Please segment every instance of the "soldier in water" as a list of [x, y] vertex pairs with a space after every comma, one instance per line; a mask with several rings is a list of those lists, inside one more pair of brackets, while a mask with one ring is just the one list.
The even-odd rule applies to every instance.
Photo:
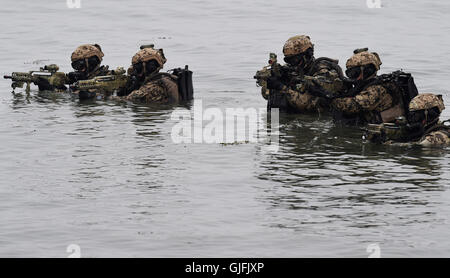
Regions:
[[164, 73], [160, 72], [166, 62], [166, 59], [162, 49], [154, 49], [152, 45], [148, 46], [143, 46], [132, 58], [132, 64], [128, 70], [129, 79], [125, 88], [117, 94], [124, 99], [135, 102], [145, 103], [149, 104], [154, 103], [178, 103], [180, 100], [176, 76], [168, 73]]
[[403, 145], [416, 144], [424, 146], [446, 146], [450, 145], [450, 126], [439, 120], [440, 114], [445, 108], [442, 96], [429, 93], [422, 93], [413, 98], [409, 104], [409, 110], [406, 117], [402, 117], [397, 119], [396, 123], [374, 124], [368, 126], [366, 137], [371, 141], [374, 142], [389, 144], [399, 144]]
[[[403, 79], [394, 78], [396, 73], [401, 73], [396, 72], [389, 75], [377, 76], [379, 70], [382, 63], [378, 54], [374, 52], [369, 52], [367, 48], [355, 50], [353, 56], [347, 60], [346, 65], [347, 69], [346, 74], [353, 83], [354, 87], [349, 90], [348, 97], [337, 98], [332, 101], [331, 105], [335, 112], [335, 119], [344, 121], [351, 124], [374, 124], [385, 123], [394, 121], [397, 117], [404, 116], [407, 105], [404, 95], [409, 93], [403, 91], [398, 81]], [[417, 91], [414, 84], [412, 83], [410, 87]], [[411, 78], [410, 82], [413, 82]]]
[[330, 101], [327, 97], [338, 96], [346, 91], [342, 70], [339, 66], [337, 60], [324, 57], [318, 58], [314, 58], [314, 46], [311, 41], [309, 36], [300, 35], [289, 38], [286, 42], [283, 48], [284, 60], [286, 64], [280, 67], [280, 77], [274, 76], [270, 77], [267, 81], [267, 88], [262, 88], [263, 97], [271, 101], [270, 91], [275, 95], [275, 92], [279, 92], [287, 103], [287, 112], [319, 112], [328, 110]]
[[[72, 67], [75, 71], [67, 73], [67, 83], [72, 84], [78, 81], [83, 80], [91, 79], [98, 76], [104, 76], [109, 75], [113, 72], [110, 71], [108, 66], [101, 65], [104, 54], [99, 44], [84, 44], [77, 47], [71, 55]], [[78, 94], [80, 99], [87, 99], [96, 97], [97, 93], [97, 90], [90, 89], [85, 91], [75, 91], [74, 93]]]

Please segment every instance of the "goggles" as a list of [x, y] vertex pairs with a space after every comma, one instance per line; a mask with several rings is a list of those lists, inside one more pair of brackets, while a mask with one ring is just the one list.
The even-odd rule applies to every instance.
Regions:
[[87, 68], [86, 65], [86, 60], [84, 59], [80, 59], [75, 61], [71, 64], [72, 66], [75, 70], [80, 71]]
[[284, 57], [284, 61], [289, 64], [292, 65], [296, 65], [300, 64], [301, 61], [304, 61], [305, 54], [297, 54], [299, 55], [295, 55]]

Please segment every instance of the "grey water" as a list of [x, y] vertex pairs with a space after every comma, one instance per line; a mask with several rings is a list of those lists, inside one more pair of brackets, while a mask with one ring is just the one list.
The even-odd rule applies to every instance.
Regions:
[[[83, 257], [369, 257], [371, 244], [378, 245], [381, 257], [450, 257], [450, 156], [448, 148], [399, 147], [372, 145], [362, 141], [360, 129], [336, 126], [328, 115], [281, 115], [279, 151], [275, 153], [262, 152], [263, 143], [215, 144], [175, 144], [171, 139], [173, 107], [159, 107], [102, 101], [84, 103], [64, 94], [39, 93], [35, 87], [28, 98], [24, 93], [11, 94], [10, 80], [1, 80], [0, 85], [0, 257], [68, 257], [67, 247], [73, 243], [79, 246]], [[367, 47], [379, 53], [383, 62], [381, 74], [400, 69], [413, 73], [420, 92], [443, 93], [446, 105], [450, 107], [450, 47], [450, 1], [381, 0], [381, 8], [369, 8], [365, 0], [311, 1], [289, 0], [270, 1], [256, 0], [241, 1], [171, 0], [157, 1], [81, 0], [81, 8], [68, 8], [65, 0], [18, 1], [2, 0], [0, 8], [0, 74], [36, 69], [45, 64], [57, 63], [64, 72], [70, 71], [70, 53], [81, 43], [100, 43], [105, 54], [104, 63], [112, 68], [129, 65], [140, 44], [151, 43], [163, 48], [168, 59], [165, 69], [187, 65], [194, 71], [195, 103], [201, 100], [205, 107], [244, 107], [265, 108], [265, 103], [252, 78], [255, 72], [267, 63], [269, 52], [276, 52], [282, 58], [282, 46], [289, 37], [298, 34], [309, 34], [314, 43], [316, 57], [326, 56], [338, 59], [343, 67], [355, 48]], [[449, 107], [441, 118], [450, 118]]]

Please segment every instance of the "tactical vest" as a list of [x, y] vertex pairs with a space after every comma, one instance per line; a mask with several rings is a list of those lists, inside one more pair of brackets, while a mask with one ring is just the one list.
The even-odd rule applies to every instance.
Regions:
[[[401, 116], [406, 116], [409, 111], [409, 103], [414, 97], [418, 95], [418, 91], [413, 78], [410, 73], [406, 73], [400, 70], [388, 74], [384, 74], [376, 77], [361, 88], [354, 88], [350, 94], [354, 96], [371, 86], [378, 85], [383, 86], [392, 98], [393, 104], [390, 108], [380, 112], [376, 111], [371, 112], [377, 123], [385, 123], [392, 122], [397, 118]], [[366, 121], [361, 119], [362, 115], [360, 115], [356, 121], [361, 122]]]
[[179, 93], [177, 82], [177, 76], [167, 73], [162, 72], [158, 72], [145, 80], [144, 84], [150, 82], [155, 82], [160, 86], [168, 93], [171, 102], [177, 102], [182, 99]]
[[[321, 57], [314, 60], [309, 69], [305, 72], [301, 71], [299, 72], [292, 70], [287, 66], [283, 66], [281, 70], [282, 72], [282, 76], [281, 81], [285, 84], [290, 87], [296, 85], [296, 80], [303, 79], [303, 75], [309, 75], [311, 76], [318, 71], [320, 66], [324, 64], [329, 69], [335, 69], [338, 73], [341, 78], [345, 80], [342, 70], [338, 64], [338, 60], [333, 59], [325, 57]], [[289, 104], [286, 94], [280, 93], [272, 89], [268, 97], [267, 107], [269, 111], [272, 108], [279, 108], [281, 112], [291, 112], [296, 111]]]
[[188, 65], [187, 64], [184, 69], [180, 68], [175, 68], [168, 72], [170, 72], [177, 77], [177, 82], [179, 94], [182, 101], [188, 101], [193, 99], [193, 92], [194, 94], [192, 76], [193, 72], [189, 70]]
[[174, 100], [179, 101], [189, 101], [193, 99], [194, 90], [193, 87], [193, 81], [192, 76], [193, 72], [189, 70], [187, 64], [184, 69], [180, 68], [176, 68], [171, 70], [167, 73], [163, 72], [159, 72], [147, 79], [145, 83], [152, 81], [157, 81], [169, 94]]

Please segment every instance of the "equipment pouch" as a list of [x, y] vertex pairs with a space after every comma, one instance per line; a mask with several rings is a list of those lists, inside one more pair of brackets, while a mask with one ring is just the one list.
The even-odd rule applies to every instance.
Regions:
[[183, 101], [188, 101], [193, 99], [193, 92], [194, 94], [192, 76], [193, 72], [188, 69], [188, 65], [186, 65], [184, 69], [180, 68], [176, 68], [172, 70], [172, 74], [176, 76], [177, 76], [177, 82], [180, 98]]

